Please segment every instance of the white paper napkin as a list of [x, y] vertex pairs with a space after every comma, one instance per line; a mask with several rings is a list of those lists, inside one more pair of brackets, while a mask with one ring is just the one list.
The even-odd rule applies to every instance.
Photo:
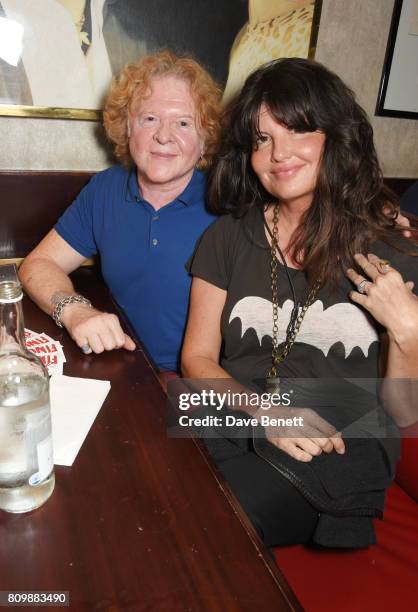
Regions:
[[59, 465], [71, 466], [75, 459], [110, 389], [110, 382], [98, 380], [72, 377], [55, 374], [50, 379], [51, 412], [54, 455], [54, 464]]

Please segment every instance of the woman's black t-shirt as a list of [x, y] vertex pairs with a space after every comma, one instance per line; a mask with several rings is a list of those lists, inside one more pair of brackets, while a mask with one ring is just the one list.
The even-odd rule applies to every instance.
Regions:
[[[265, 233], [261, 210], [256, 208], [249, 211], [243, 219], [236, 219], [229, 215], [220, 218], [206, 230], [198, 245], [190, 266], [191, 274], [227, 291], [221, 322], [223, 345], [221, 365], [231, 376], [245, 383], [265, 377], [271, 365], [273, 313], [270, 268], [271, 254]], [[363, 308], [351, 301], [347, 294], [355, 288], [344, 275], [339, 286], [332, 289], [326, 286], [319, 291], [314, 302], [307, 311], [291, 351], [279, 368], [279, 374], [284, 377], [323, 378], [375, 378], [379, 376], [379, 326]], [[279, 350], [283, 345], [293, 305], [292, 294], [284, 267], [278, 262], [277, 271], [279, 317], [278, 330]], [[377, 241], [370, 250], [375, 254], [390, 261], [406, 280], [412, 280], [418, 288], [418, 259], [403, 254], [383, 243]], [[309, 290], [304, 271], [288, 268], [298, 302], [305, 303]]]

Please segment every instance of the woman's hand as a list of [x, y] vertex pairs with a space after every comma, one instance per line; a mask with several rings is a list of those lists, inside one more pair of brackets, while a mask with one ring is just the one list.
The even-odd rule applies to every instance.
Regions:
[[297, 460], [305, 462], [311, 461], [314, 456], [319, 456], [322, 452], [330, 453], [334, 450], [341, 455], [345, 452], [345, 445], [340, 433], [335, 428], [322, 418], [313, 409], [305, 409], [277, 407], [271, 407], [266, 411], [261, 409], [256, 416], [262, 425], [261, 416], [267, 416], [270, 423], [274, 423], [274, 419], [283, 419], [292, 420], [294, 424], [285, 426], [273, 425], [263, 425], [267, 440]]
[[347, 276], [358, 289], [350, 293], [350, 298], [365, 308], [381, 324], [387, 329], [388, 333], [396, 338], [403, 337], [412, 331], [418, 329], [418, 298], [412, 293], [413, 283], [404, 281], [400, 273], [391, 267], [389, 263], [370, 253], [367, 257], [356, 253], [355, 259], [360, 268], [364, 271], [364, 275], [359, 274], [351, 268], [346, 271]]

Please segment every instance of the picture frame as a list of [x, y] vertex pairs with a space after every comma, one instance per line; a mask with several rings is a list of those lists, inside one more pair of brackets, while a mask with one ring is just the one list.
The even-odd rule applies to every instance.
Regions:
[[395, 0], [387, 46], [382, 73], [376, 107], [375, 115], [411, 119], [418, 119], [418, 77], [417, 73], [418, 59], [418, 0]]
[[[0, 116], [101, 121], [104, 100], [112, 79], [126, 63], [166, 46], [177, 53], [190, 53], [208, 69], [220, 85], [225, 88], [223, 100], [226, 104], [225, 91], [232, 97], [245, 80], [245, 72], [235, 78], [236, 71], [231, 62], [232, 50], [240, 36], [246, 35], [246, 26], [250, 31], [267, 29], [277, 22], [283, 23], [283, 29], [293, 24], [293, 32], [304, 28], [304, 48], [295, 48], [302, 36], [297, 38], [290, 54], [302, 57], [314, 57], [322, 0], [242, 0], [211, 0], [210, 11], [206, 0], [180, 0], [172, 3], [162, 0], [86, 0], [84, 15], [73, 16], [67, 7], [77, 7], [81, 3], [59, 0], [42, 0], [42, 3], [31, 0], [0, 0]], [[250, 72], [263, 63], [284, 55], [273, 55], [277, 45], [266, 35], [266, 46], [257, 50], [248, 65]], [[8, 28], [14, 30], [15, 44], [8, 47], [6, 41], [10, 39]], [[285, 40], [284, 50], [289, 46], [286, 28], [279, 37]], [[222, 28], [218, 19], [222, 14]]]

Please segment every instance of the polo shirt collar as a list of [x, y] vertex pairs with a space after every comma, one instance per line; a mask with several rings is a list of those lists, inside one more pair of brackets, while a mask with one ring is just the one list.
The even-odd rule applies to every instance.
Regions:
[[201, 201], [204, 197], [206, 183], [205, 179], [205, 175], [199, 170], [195, 169], [191, 179], [183, 192], [178, 196], [177, 200], [188, 206], [197, 202]]
[[[195, 168], [191, 179], [185, 189], [173, 202], [178, 201], [188, 206], [200, 201], [204, 198], [205, 188], [205, 174]], [[145, 202], [141, 194], [137, 180], [136, 168], [135, 166], [130, 169], [127, 177], [126, 196], [126, 200], [130, 202]]]
[[142, 200], [142, 198], [137, 180], [136, 169], [134, 165], [128, 172], [126, 188], [126, 200], [129, 202], [137, 202]]

